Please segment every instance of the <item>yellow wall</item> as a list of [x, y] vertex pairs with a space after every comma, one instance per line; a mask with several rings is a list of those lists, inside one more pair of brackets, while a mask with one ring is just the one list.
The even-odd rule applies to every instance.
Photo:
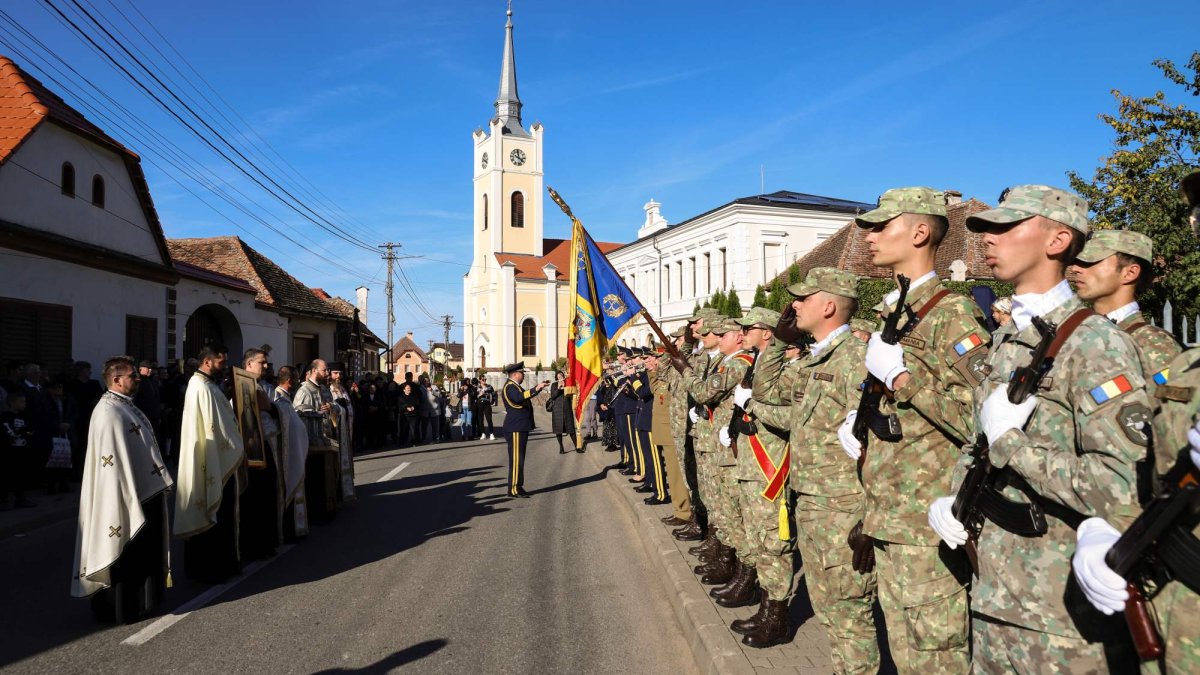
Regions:
[[[532, 254], [536, 251], [535, 244], [536, 222], [540, 215], [536, 211], [539, 200], [536, 197], [534, 176], [525, 174], [514, 174], [505, 172], [503, 183], [503, 222], [504, 228], [501, 248], [502, 252]], [[511, 196], [516, 190], [524, 194], [524, 228], [513, 228], [511, 217]]]

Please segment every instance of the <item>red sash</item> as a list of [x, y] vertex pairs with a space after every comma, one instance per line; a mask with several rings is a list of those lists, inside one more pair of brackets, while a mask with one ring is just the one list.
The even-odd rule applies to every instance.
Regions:
[[767, 500], [773, 502], [779, 497], [787, 483], [790, 467], [790, 444], [786, 447], [779, 466], [774, 464], [758, 436], [758, 434], [748, 436], [749, 443], [753, 451], [754, 457], [762, 474], [767, 480], [767, 484], [761, 494]]

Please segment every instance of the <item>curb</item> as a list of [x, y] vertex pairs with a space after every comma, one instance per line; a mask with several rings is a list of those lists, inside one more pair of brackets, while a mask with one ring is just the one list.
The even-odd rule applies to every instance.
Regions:
[[[699, 671], [709, 675], [753, 675], [755, 670], [725, 621], [721, 618], [708, 594], [693, 573], [691, 562], [682, 555], [658, 518], [669, 511], [669, 507], [652, 508], [640, 503], [641, 495], [606, 481], [618, 495], [618, 501], [624, 505], [630, 518], [649, 557], [663, 568], [664, 573], [660, 577], [677, 619], [683, 629]], [[603, 451], [597, 443], [594, 450], [588, 454], [594, 466], [597, 462], [598, 451], [601, 464], [596, 468], [604, 470]]]

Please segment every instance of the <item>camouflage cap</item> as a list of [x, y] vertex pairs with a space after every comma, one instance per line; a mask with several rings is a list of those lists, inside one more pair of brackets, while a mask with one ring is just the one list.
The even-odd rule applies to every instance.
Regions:
[[676, 338], [685, 336], [687, 329], [687, 325], [685, 324], [678, 327], [674, 330], [669, 333], [669, 336]]
[[742, 327], [737, 320], [730, 318], [724, 318], [721, 322], [715, 323], [711, 328], [711, 332], [718, 335], [723, 335], [727, 333], [736, 331], [740, 332]]
[[699, 335], [706, 335], [712, 332], [712, 328], [722, 323], [722, 322], [728, 318], [716, 310], [710, 310], [714, 313], [704, 316], [704, 324], [696, 330]]
[[1147, 261], [1152, 260], [1152, 239], [1146, 235], [1138, 232], [1122, 230], [1100, 230], [1092, 232], [1085, 246], [1077, 257], [1078, 261], [1086, 263], [1095, 263], [1117, 253], [1121, 253]]
[[854, 218], [859, 227], [870, 227], [887, 222], [904, 213], [935, 215], [946, 217], [946, 193], [927, 187], [907, 187], [890, 189], [879, 197], [877, 208]]
[[864, 331], [870, 333], [877, 331], [877, 326], [876, 322], [860, 318], [855, 318], [850, 321], [850, 329], [853, 331]]
[[799, 283], [789, 285], [786, 290], [795, 297], [804, 297], [819, 291], [825, 291], [835, 295], [850, 298], [857, 298], [857, 277], [852, 273], [829, 267], [812, 268], [803, 281]]
[[746, 327], [760, 325], [769, 328], [774, 328], [779, 321], [780, 316], [779, 312], [762, 307], [755, 306], [750, 309], [744, 317], [734, 320], [740, 325]]
[[1194, 171], [1183, 178], [1181, 182], [1181, 191], [1187, 204], [1193, 207], [1200, 206], [1200, 171]]
[[1039, 215], [1086, 234], [1090, 231], [1088, 216], [1088, 202], [1077, 195], [1063, 189], [1042, 185], [1022, 185], [1009, 188], [1001, 195], [1000, 204], [995, 208], [968, 216], [966, 223], [967, 228], [974, 232], [984, 231], [992, 224], [1007, 224], [1019, 222]]
[[695, 322], [704, 319], [706, 320], [723, 316], [718, 309], [711, 307], [702, 308], [688, 319], [689, 323]]

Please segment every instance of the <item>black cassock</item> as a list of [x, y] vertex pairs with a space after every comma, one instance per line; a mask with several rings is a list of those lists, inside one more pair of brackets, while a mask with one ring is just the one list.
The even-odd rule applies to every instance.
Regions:
[[111, 586], [96, 592], [91, 597], [92, 611], [98, 620], [132, 623], [148, 616], [161, 601], [167, 573], [164, 557], [166, 531], [165, 490], [142, 503], [145, 519], [143, 527], [126, 545], [110, 569]]
[[221, 583], [240, 572], [240, 563], [238, 553], [238, 481], [235, 473], [224, 485], [221, 503], [216, 514], [216, 524], [204, 532], [188, 538], [185, 543], [185, 571], [188, 577], [202, 583]]

